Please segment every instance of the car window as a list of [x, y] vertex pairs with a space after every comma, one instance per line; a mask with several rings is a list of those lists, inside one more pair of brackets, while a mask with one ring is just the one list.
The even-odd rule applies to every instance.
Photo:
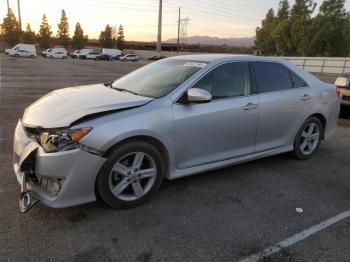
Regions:
[[293, 84], [293, 88], [295, 88], [306, 87], [307, 85], [305, 81], [300, 78], [302, 77], [300, 77], [295, 73], [291, 71], [290, 73], [291, 73], [292, 82]]
[[236, 62], [232, 63], [228, 63], [220, 66], [211, 71], [192, 87], [202, 89], [208, 91], [212, 95], [213, 99], [220, 99], [229, 98], [247, 95], [251, 95], [251, 84], [249, 64], [244, 62]]
[[258, 84], [260, 94], [263, 93], [284, 90], [291, 89], [292, 87], [291, 75], [289, 70], [283, 66], [277, 63], [269, 62], [255, 62], [254, 65], [256, 75], [256, 79]]

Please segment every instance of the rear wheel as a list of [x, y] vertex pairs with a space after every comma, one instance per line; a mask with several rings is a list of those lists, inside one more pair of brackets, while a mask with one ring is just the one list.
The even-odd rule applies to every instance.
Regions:
[[164, 163], [160, 153], [154, 146], [142, 141], [134, 141], [120, 145], [111, 155], [110, 155], [100, 171], [97, 180], [97, 189], [103, 201], [113, 208], [128, 208], [137, 206], [142, 204], [157, 192], [162, 182], [164, 175]]
[[17, 54], [13, 55], [18, 58], [20, 56]]
[[52, 55], [48, 58], [53, 59], [53, 56]]
[[36, 57], [33, 55], [29, 56], [34, 59]]
[[315, 117], [311, 117], [304, 122], [297, 135], [294, 142], [294, 154], [297, 159], [303, 160], [310, 159], [316, 152], [320, 145], [324, 130], [321, 123], [319, 119]]

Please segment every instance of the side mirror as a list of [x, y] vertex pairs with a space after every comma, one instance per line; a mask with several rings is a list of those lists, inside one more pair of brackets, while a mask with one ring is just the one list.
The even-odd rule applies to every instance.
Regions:
[[211, 95], [208, 91], [201, 89], [196, 88], [192, 88], [187, 91], [187, 102], [192, 103], [204, 103], [209, 102], [212, 100], [212, 96]]
[[349, 78], [344, 76], [341, 76], [337, 78], [335, 82], [335, 85], [338, 87], [349, 87]]

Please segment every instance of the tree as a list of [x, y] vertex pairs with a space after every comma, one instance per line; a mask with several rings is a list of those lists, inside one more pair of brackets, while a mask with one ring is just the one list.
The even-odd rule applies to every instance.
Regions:
[[1, 26], [1, 30], [5, 41], [6, 42], [11, 46], [13, 46], [20, 42], [21, 36], [21, 31], [20, 33], [18, 22], [12, 10], [10, 8], [7, 14], [7, 15], [3, 20], [3, 22]]
[[77, 49], [81, 49], [84, 48], [88, 41], [88, 36], [83, 34], [85, 33], [81, 27], [80, 23], [78, 22], [75, 27], [75, 30], [74, 35], [72, 39], [72, 46]]
[[269, 9], [264, 20], [262, 21], [262, 25], [260, 29], [259, 26], [256, 30], [256, 34], [255, 49], [256, 49], [268, 55], [274, 55], [276, 52], [276, 47], [275, 38], [273, 33], [277, 25], [277, 20], [275, 16], [274, 11], [273, 9]]
[[311, 15], [314, 11], [317, 5], [317, 4], [312, 1], [314, 0], [295, 0], [295, 3], [292, 8], [291, 12], [291, 16], [294, 17], [310, 17]]
[[23, 35], [23, 42], [27, 44], [34, 44], [36, 41], [36, 36], [34, 30], [33, 32], [30, 25], [28, 22], [26, 29], [26, 30]]
[[311, 43], [312, 49], [315, 55], [316, 54], [327, 56], [345, 56], [348, 54], [349, 50], [348, 40], [349, 38], [346, 34], [348, 24], [349, 20], [346, 12], [344, 8], [345, 0], [326, 0], [320, 7], [320, 13], [314, 18], [312, 26], [314, 34]]
[[279, 4], [279, 8], [277, 14], [277, 18], [280, 22], [281, 21], [285, 20], [289, 18], [290, 6], [288, 0], [281, 0]]
[[39, 32], [38, 37], [38, 41], [40, 46], [44, 48], [48, 48], [50, 46], [50, 42], [52, 33], [50, 25], [49, 26], [45, 13], [42, 18], [42, 23], [41, 23]]
[[69, 46], [70, 39], [69, 34], [69, 26], [68, 21], [65, 10], [62, 9], [61, 18], [60, 22], [58, 25], [57, 37], [58, 43], [66, 48]]
[[101, 31], [99, 38], [99, 40], [101, 47], [108, 48], [112, 48], [113, 46], [112, 32], [112, 28], [107, 24], [104, 31]]
[[118, 49], [122, 50], [124, 47], [124, 37], [125, 39], [124, 33], [124, 29], [122, 24], [120, 24], [119, 27], [118, 31], [117, 44]]

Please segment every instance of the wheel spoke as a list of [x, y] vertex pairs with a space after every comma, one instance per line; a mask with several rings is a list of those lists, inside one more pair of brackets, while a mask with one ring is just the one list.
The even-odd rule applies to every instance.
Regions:
[[156, 169], [154, 168], [150, 168], [148, 169], [141, 170], [138, 172], [139, 178], [143, 179], [141, 178], [147, 178], [156, 176]]
[[127, 177], [123, 178], [112, 190], [113, 194], [117, 196], [119, 196], [127, 187], [130, 183]]
[[308, 143], [306, 139], [300, 146], [300, 148], [303, 152], [305, 150], [308, 145]]
[[131, 170], [126, 166], [118, 162], [118, 163], [115, 164], [112, 170], [113, 171], [114, 171], [124, 176], [127, 176], [129, 171]]
[[311, 135], [313, 134], [315, 127], [316, 126], [315, 123], [311, 123], [308, 130], [308, 134]]
[[143, 191], [142, 186], [139, 180], [136, 180], [132, 182], [132, 187], [134, 192], [137, 198], [138, 196], [138, 198], [141, 197], [143, 195]]
[[144, 157], [144, 153], [140, 152], [137, 152], [135, 155], [135, 157], [132, 164], [132, 168], [135, 169], [139, 169], [141, 167]]
[[319, 133], [318, 132], [313, 134], [310, 136], [311, 141], [312, 139], [313, 141], [318, 139], [319, 137]]
[[306, 138], [308, 134], [305, 130], [304, 130], [301, 135], [301, 137]]

